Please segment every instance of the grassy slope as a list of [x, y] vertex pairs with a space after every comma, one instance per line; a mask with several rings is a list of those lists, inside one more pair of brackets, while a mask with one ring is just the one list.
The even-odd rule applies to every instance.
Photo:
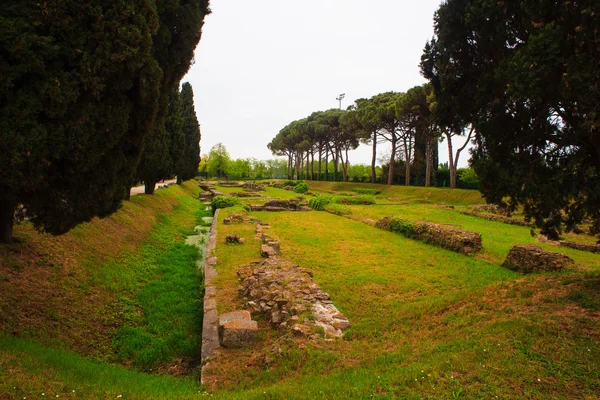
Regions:
[[311, 191], [322, 191], [326, 192], [331, 191], [339, 192], [349, 191], [353, 188], [362, 188], [375, 189], [380, 192], [382, 196], [403, 201], [415, 201], [436, 204], [463, 205], [481, 204], [485, 202], [481, 196], [480, 192], [473, 190], [456, 189], [452, 190], [443, 188], [407, 186], [391, 186], [379, 184], [375, 184], [344, 182], [330, 182], [308, 181], [308, 184]]
[[[588, 273], [578, 270], [566, 273], [523, 276], [500, 267], [501, 256], [513, 240], [527, 242], [531, 240], [528, 229], [486, 221], [423, 205], [414, 207], [407, 216], [444, 221], [483, 231], [487, 255], [479, 259], [456, 254], [324, 212], [300, 213], [252, 213], [272, 224], [271, 234], [281, 239], [283, 256], [314, 271], [316, 281], [330, 294], [336, 305], [354, 324], [343, 340], [313, 344], [290, 340], [276, 343], [277, 334], [264, 326], [262, 341], [252, 349], [225, 351], [212, 371], [221, 391], [214, 394], [227, 398], [368, 398], [461, 398], [595, 398], [600, 388], [600, 300], [599, 255], [578, 254], [579, 262], [589, 261]], [[233, 247], [218, 246], [219, 269], [219, 306], [221, 312], [243, 306], [237, 296], [236, 267], [258, 258], [258, 241], [253, 241], [253, 226], [245, 225], [220, 226], [219, 244], [227, 233], [237, 233], [249, 239], [246, 245]], [[352, 209], [357, 214], [373, 215], [379, 208], [357, 206]], [[447, 189], [442, 196], [447, 203], [466, 203], [471, 195], [449, 200]], [[280, 355], [272, 350], [275, 346], [283, 349]]]
[[[173, 394], [197, 392], [197, 386], [192, 380], [152, 377], [80, 358], [72, 352], [98, 359], [173, 374], [189, 373], [197, 358], [201, 317], [200, 279], [196, 269], [197, 250], [181, 243], [185, 235], [190, 234], [202, 215], [197, 198], [198, 188], [191, 182], [159, 191], [153, 196], [140, 195], [125, 203], [122, 209], [110, 217], [81, 225], [65, 235], [58, 237], [37, 233], [27, 223], [16, 228], [17, 244], [0, 247], [0, 330], [2, 334], [0, 364], [0, 393], [9, 393], [14, 386], [25, 392], [50, 391], [66, 394], [67, 386], [94, 397], [103, 397], [124, 391], [134, 397], [145, 398], [156, 388], [155, 396], [172, 397], [164, 390], [174, 384]], [[69, 379], [81, 369], [89, 371], [78, 380]], [[48, 346], [58, 350], [50, 350], [41, 346]], [[38, 359], [39, 364], [28, 361]]]

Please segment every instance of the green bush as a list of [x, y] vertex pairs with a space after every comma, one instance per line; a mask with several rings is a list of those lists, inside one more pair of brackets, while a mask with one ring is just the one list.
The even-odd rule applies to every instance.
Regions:
[[393, 217], [390, 224], [390, 230], [393, 232], [399, 233], [405, 236], [410, 238], [415, 236], [416, 232], [416, 227], [413, 222], [396, 217]]
[[309, 189], [307, 184], [304, 182], [299, 182], [295, 187], [294, 191], [297, 193], [303, 193], [301, 194], [308, 192]]
[[217, 209], [232, 207], [241, 203], [239, 198], [233, 197], [228, 197], [218, 196], [212, 199], [211, 205], [213, 212]]
[[373, 195], [359, 195], [357, 196], [335, 196], [335, 199], [332, 201], [335, 203], [350, 205], [372, 205], [377, 203]]
[[283, 182], [283, 186], [294, 186], [294, 187], [301, 183], [305, 183], [304, 182], [300, 180], [298, 181], [291, 180], [287, 180]]
[[333, 214], [341, 216], [346, 215], [350, 215], [352, 214], [351, 210], [347, 207], [343, 205], [334, 203], [331, 203], [324, 206], [324, 210]]
[[318, 195], [318, 196], [311, 198], [308, 203], [308, 206], [314, 210], [319, 211], [323, 211], [325, 206], [331, 203], [333, 199], [333, 196], [329, 195]]
[[361, 188], [354, 188], [350, 190], [356, 193], [368, 195], [376, 195], [380, 193], [381, 192], [375, 189]]

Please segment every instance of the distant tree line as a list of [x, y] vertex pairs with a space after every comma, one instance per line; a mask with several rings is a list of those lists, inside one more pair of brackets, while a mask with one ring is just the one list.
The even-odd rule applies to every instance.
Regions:
[[[355, 149], [362, 143], [373, 147], [370, 177], [371, 182], [378, 182], [376, 167], [380, 145], [387, 144], [389, 154], [383, 162], [383, 170], [387, 184], [402, 182], [406, 185], [417, 183], [428, 187], [435, 183], [435, 171], [438, 167], [438, 143], [443, 136], [447, 139], [450, 158], [448, 187], [455, 188], [457, 184], [457, 167], [460, 154], [471, 138], [472, 132], [456, 131], [441, 123], [436, 114], [436, 100], [431, 84], [414, 87], [405, 93], [393, 92], [382, 93], [367, 99], [357, 99], [354, 105], [345, 110], [334, 109], [315, 112], [305, 118], [292, 122], [280, 130], [268, 146], [274, 155], [288, 157], [287, 179], [303, 177], [312, 180], [349, 180], [349, 151]], [[458, 134], [467, 134], [463, 146], [454, 152], [451, 139]]]
[[591, 221], [591, 233], [600, 233], [600, 3], [596, 1], [570, 1], [526, 0], [522, 1], [448, 0], [441, 4], [435, 15], [435, 36], [426, 44], [421, 63], [422, 74], [431, 82], [437, 103], [436, 110], [438, 123], [449, 127], [453, 133], [472, 128], [476, 145], [473, 152], [472, 165], [480, 179], [481, 191], [488, 202], [506, 206], [510, 211], [522, 206], [526, 218], [555, 240], [563, 229], [572, 230], [583, 221]]
[[286, 161], [281, 159], [258, 160], [255, 158], [249, 158], [231, 159], [230, 155], [225, 147], [222, 143], [219, 143], [210, 150], [209, 154], [202, 155], [200, 165], [198, 171], [201, 176], [209, 178], [240, 180], [251, 179], [284, 179], [286, 176]]
[[0, 9], [0, 181], [0, 242], [11, 242], [16, 207], [22, 205], [36, 228], [55, 234], [64, 233], [80, 222], [108, 215], [118, 209], [123, 199], [128, 197], [131, 186], [140, 179], [150, 183], [173, 173], [184, 179], [196, 171], [199, 131], [193, 110], [191, 87], [187, 84], [179, 94], [180, 81], [189, 68], [205, 17], [209, 13], [208, 0], [137, 0], [125, 2], [75, 1], [46, 2], [7, 0]]

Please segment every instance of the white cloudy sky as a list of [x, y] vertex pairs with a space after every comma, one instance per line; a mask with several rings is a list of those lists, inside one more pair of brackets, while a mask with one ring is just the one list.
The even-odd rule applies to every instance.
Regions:
[[[202, 131], [202, 153], [207, 153], [214, 144], [223, 143], [233, 158], [250, 157], [265, 159], [273, 157], [266, 146], [282, 127], [315, 111], [338, 107], [337, 96], [344, 92], [343, 109], [357, 99], [388, 91], [405, 91], [426, 81], [420, 76], [418, 65], [425, 42], [433, 35], [433, 15], [441, 0], [402, 1], [398, 0], [211, 0], [212, 14], [206, 18], [202, 38], [195, 55], [195, 63], [184, 80], [193, 84], [195, 104]], [[350, 156], [350, 163], [370, 163], [370, 149], [363, 145]], [[444, 143], [440, 148], [440, 162], [448, 160]]]

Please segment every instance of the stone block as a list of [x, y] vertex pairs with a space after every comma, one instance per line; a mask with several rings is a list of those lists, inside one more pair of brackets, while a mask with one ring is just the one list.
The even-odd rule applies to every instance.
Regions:
[[525, 273], [552, 271], [559, 271], [574, 265], [574, 261], [568, 256], [557, 253], [546, 251], [537, 246], [531, 245], [515, 245], [509, 252], [506, 259], [503, 264], [504, 267], [520, 272]]
[[275, 240], [271, 240], [266, 243], [266, 244], [270, 246], [277, 254], [280, 252], [280, 242]]
[[251, 320], [251, 315], [249, 311], [245, 310], [239, 310], [231, 312], [222, 314], [219, 318], [219, 325], [223, 325], [224, 323], [229, 322], [235, 320]]
[[222, 346], [230, 348], [239, 348], [249, 346], [256, 342], [258, 335], [258, 325], [256, 321], [241, 319], [236, 319], [226, 322], [219, 326], [219, 332], [220, 342]]
[[276, 255], [275, 250], [271, 247], [267, 245], [261, 245], [261, 251], [260, 249], [261, 257], [268, 258], [273, 257]]

